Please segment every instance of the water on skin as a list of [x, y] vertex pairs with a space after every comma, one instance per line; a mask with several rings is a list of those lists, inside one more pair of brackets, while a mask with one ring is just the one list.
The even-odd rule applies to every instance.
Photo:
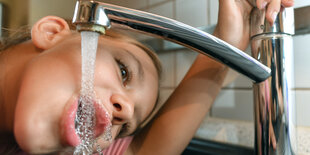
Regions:
[[[97, 152], [101, 153], [102, 151], [97, 143], [97, 140], [95, 136], [94, 130], [96, 119], [95, 114], [94, 101], [96, 100], [96, 96], [94, 90], [94, 75], [96, 54], [99, 34], [95, 32], [90, 32], [84, 31], [86, 32], [81, 32], [81, 36], [82, 40], [81, 39], [82, 67], [82, 78], [81, 85], [80, 98], [78, 102], [78, 106], [75, 121], [75, 126], [76, 132], [79, 137], [81, 141], [79, 145], [75, 148], [74, 153], [76, 155], [87, 155], [93, 153], [93, 148], [97, 148]], [[106, 131], [103, 137], [108, 142], [111, 138], [111, 127], [107, 127]]]

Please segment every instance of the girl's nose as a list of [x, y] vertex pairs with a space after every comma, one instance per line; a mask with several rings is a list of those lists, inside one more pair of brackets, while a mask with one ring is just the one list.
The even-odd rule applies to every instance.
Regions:
[[127, 122], [131, 119], [133, 118], [134, 112], [134, 104], [126, 95], [118, 94], [113, 94], [111, 97], [111, 102], [113, 105], [113, 112], [112, 110], [113, 122], [114, 124], [118, 124], [120, 125]]

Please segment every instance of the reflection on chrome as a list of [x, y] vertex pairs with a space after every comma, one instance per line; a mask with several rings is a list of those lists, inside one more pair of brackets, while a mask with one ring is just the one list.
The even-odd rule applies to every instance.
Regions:
[[76, 4], [73, 20], [73, 23], [76, 24], [79, 31], [95, 31], [104, 34], [105, 29], [111, 27], [116, 27], [128, 30], [140, 32], [174, 42], [206, 55], [210, 56], [216, 60], [225, 64], [231, 68], [248, 77], [255, 82], [262, 82], [270, 76], [270, 69], [242, 51], [219, 39], [205, 32], [174, 20], [145, 12], [108, 4], [97, 1], [79, 0]]
[[255, 152], [259, 155], [292, 155], [297, 154], [296, 138], [295, 133], [296, 122], [295, 113], [295, 97], [293, 89], [294, 87], [293, 52], [293, 43], [292, 36], [294, 32], [294, 18], [293, 8], [287, 8], [279, 14], [274, 25], [270, 26], [264, 17], [264, 12], [257, 10], [253, 11], [251, 25], [252, 33], [252, 56], [267, 66], [271, 68], [271, 77], [264, 81], [253, 85], [254, 92], [255, 126]]

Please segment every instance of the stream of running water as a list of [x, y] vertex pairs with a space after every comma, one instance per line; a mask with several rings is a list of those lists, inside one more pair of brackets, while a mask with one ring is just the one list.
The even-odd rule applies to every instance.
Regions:
[[[94, 104], [96, 101], [96, 97], [94, 89], [94, 81], [95, 63], [98, 43], [99, 33], [87, 31], [81, 31], [81, 42], [82, 64], [82, 71], [81, 86], [80, 97], [78, 102], [78, 106], [75, 121], [75, 128], [76, 132], [80, 139], [80, 144], [76, 147], [74, 151], [74, 155], [86, 155], [93, 154], [94, 148], [100, 154], [102, 151], [99, 146], [96, 139], [94, 131], [96, 123], [96, 112]], [[105, 140], [110, 140], [111, 131], [111, 127], [107, 127], [104, 137]]]

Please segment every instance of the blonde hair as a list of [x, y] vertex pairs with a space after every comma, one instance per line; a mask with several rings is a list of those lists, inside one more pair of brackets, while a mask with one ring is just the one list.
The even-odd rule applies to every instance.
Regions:
[[2, 29], [4, 33], [3, 32], [4, 36], [5, 37], [1, 37], [0, 44], [0, 51], [2, 51], [8, 48], [23, 42], [31, 39], [31, 34], [29, 26], [23, 26], [15, 30], [7, 29], [4, 28]]

